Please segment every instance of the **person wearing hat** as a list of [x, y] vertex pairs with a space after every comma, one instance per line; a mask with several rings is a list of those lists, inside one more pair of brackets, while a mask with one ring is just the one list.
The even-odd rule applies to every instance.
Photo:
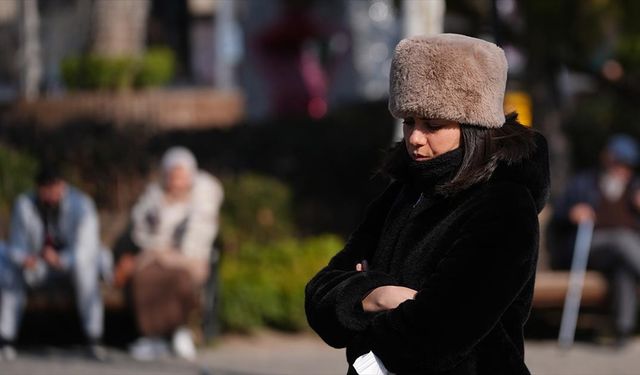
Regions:
[[503, 115], [503, 100], [507, 75], [507, 64], [503, 50], [490, 42], [456, 34], [442, 34], [437, 36], [404, 38], [396, 47], [391, 67], [389, 109], [393, 116], [403, 120], [404, 138], [393, 147], [381, 169], [392, 181], [384, 193], [371, 203], [360, 226], [353, 232], [345, 246], [306, 286], [305, 308], [309, 324], [328, 345], [347, 349], [348, 374], [367, 374], [373, 366], [379, 373], [408, 374], [529, 374], [524, 358], [523, 327], [530, 311], [536, 266], [539, 232], [537, 215], [546, 203], [549, 190], [548, 154], [546, 142], [542, 136], [518, 123], [516, 114]]
[[209, 269], [209, 261], [218, 229], [218, 216], [223, 197], [222, 185], [217, 179], [208, 173], [198, 170], [197, 162], [192, 152], [183, 147], [171, 147], [163, 156], [161, 163], [161, 180], [149, 184], [134, 206], [131, 213], [132, 225], [131, 236], [138, 254], [128, 254], [120, 257], [115, 274], [116, 284], [120, 286], [130, 283], [134, 310], [139, 330], [142, 336], [131, 345], [130, 354], [138, 360], [154, 360], [166, 354], [168, 348], [165, 338], [170, 335], [174, 354], [186, 359], [195, 360], [196, 351], [191, 333], [187, 326], [189, 316], [198, 305], [197, 293], [207, 280]]
[[16, 199], [11, 218], [8, 242], [4, 254], [0, 254], [2, 266], [0, 281], [0, 345], [4, 359], [14, 359], [16, 354], [13, 343], [16, 338], [27, 296], [27, 291], [49, 288], [65, 288], [70, 284], [75, 292], [77, 306], [89, 347], [89, 354], [98, 359], [103, 359], [107, 352], [99, 345], [103, 331], [103, 304], [99, 282], [100, 252], [99, 223], [94, 202], [91, 198], [65, 181], [55, 166], [44, 163], [37, 174], [35, 191], [21, 194]]
[[569, 268], [571, 260], [576, 227], [581, 221], [590, 220], [595, 223], [590, 252], [589, 268], [603, 272], [610, 280], [611, 306], [617, 345], [623, 346], [634, 330], [638, 303], [637, 292], [638, 280], [640, 276], [640, 179], [634, 175], [634, 169], [640, 161], [640, 151], [637, 143], [632, 137], [622, 134], [616, 134], [610, 138], [600, 157], [601, 163], [600, 168], [578, 174], [569, 183], [566, 191], [555, 204], [554, 216], [550, 225], [551, 253], [553, 268]]

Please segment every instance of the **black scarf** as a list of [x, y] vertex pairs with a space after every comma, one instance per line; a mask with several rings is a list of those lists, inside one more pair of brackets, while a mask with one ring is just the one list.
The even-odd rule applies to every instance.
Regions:
[[463, 154], [461, 148], [447, 152], [432, 159], [424, 161], [416, 161], [408, 157], [407, 166], [407, 172], [408, 182], [420, 191], [426, 192], [432, 191], [437, 187], [450, 181], [461, 165]]
[[407, 152], [404, 142], [398, 142], [394, 147], [384, 162], [380, 171], [394, 179], [402, 181], [422, 192], [430, 192], [434, 191], [436, 187], [443, 185], [451, 180], [459, 168], [462, 162], [463, 153], [461, 147], [445, 153], [435, 158], [425, 161], [416, 161], [411, 158]]

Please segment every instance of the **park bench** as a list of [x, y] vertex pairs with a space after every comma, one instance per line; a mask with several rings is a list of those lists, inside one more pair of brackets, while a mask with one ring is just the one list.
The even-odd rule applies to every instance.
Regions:
[[[218, 275], [219, 259], [218, 251], [214, 249], [211, 256], [209, 277], [204, 286], [200, 302], [201, 307], [200, 314], [190, 321], [191, 328], [202, 341], [210, 341], [218, 334], [220, 329], [217, 318], [217, 310], [219, 299]], [[70, 292], [71, 284], [59, 288], [44, 290], [40, 292], [30, 292], [27, 300], [26, 313], [44, 313], [48, 312], [73, 313], [76, 308], [74, 295]], [[125, 290], [102, 281], [101, 290], [106, 316], [126, 313], [129, 306]]]
[[[569, 285], [569, 271], [550, 271], [546, 270], [537, 272], [533, 300], [533, 308], [562, 308]], [[604, 305], [607, 295], [607, 281], [599, 272], [593, 271], [586, 271], [585, 276], [584, 285], [582, 293], [581, 306], [588, 307], [598, 307]]]

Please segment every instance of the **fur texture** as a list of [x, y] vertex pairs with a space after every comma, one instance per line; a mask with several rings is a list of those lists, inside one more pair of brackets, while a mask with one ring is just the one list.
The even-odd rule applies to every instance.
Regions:
[[[546, 143], [541, 135], [536, 137], [537, 151], [531, 158], [509, 166], [501, 164], [489, 181], [474, 186], [449, 197], [440, 196], [428, 188], [422, 189], [406, 181], [397, 180], [370, 206], [364, 220], [341, 251], [307, 284], [305, 306], [310, 326], [330, 345], [338, 348], [346, 347], [349, 364], [362, 354], [372, 350], [390, 371], [399, 375], [420, 374], [530, 374], [524, 362], [523, 327], [530, 311], [538, 249], [538, 213], [544, 205], [549, 189], [548, 158]], [[361, 301], [371, 290], [384, 285], [399, 285], [418, 290], [415, 300], [406, 301], [393, 310], [375, 313], [363, 312]], [[370, 268], [365, 272], [355, 272], [355, 265], [367, 258]]]
[[483, 40], [455, 34], [441, 34], [433, 37], [415, 37], [404, 39], [397, 45], [392, 62], [390, 76], [389, 110], [394, 117], [401, 118], [412, 116], [445, 119], [490, 128], [500, 127], [505, 121], [503, 106], [507, 75], [507, 62], [503, 50], [494, 44]]

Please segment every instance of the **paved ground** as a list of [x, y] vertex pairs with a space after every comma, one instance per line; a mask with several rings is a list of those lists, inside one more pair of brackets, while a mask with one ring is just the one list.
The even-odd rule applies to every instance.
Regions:
[[533, 374], [539, 375], [640, 375], [640, 339], [635, 339], [622, 349], [615, 349], [611, 347], [580, 343], [569, 350], [560, 350], [554, 341], [527, 342], [526, 361]]
[[[250, 338], [234, 336], [226, 336], [214, 347], [201, 350], [197, 365], [169, 358], [155, 363], [142, 363], [131, 360], [123, 351], [110, 350], [110, 360], [105, 363], [96, 363], [85, 358], [79, 349], [33, 349], [21, 352], [18, 360], [11, 362], [0, 362], [0, 374], [5, 375], [119, 375], [184, 374], [207, 375], [327, 375], [345, 374], [344, 353], [330, 348], [311, 335], [286, 335], [271, 333], [265, 333]], [[606, 347], [580, 343], [568, 351], [559, 350], [553, 341], [528, 341], [527, 346], [527, 362], [534, 375], [640, 375], [640, 339], [636, 339], [621, 351]]]

